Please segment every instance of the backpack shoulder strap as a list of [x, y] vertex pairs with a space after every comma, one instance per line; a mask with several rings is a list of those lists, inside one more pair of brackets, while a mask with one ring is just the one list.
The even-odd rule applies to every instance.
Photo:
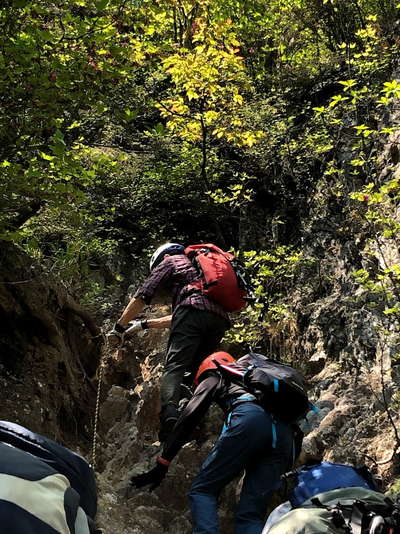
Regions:
[[222, 364], [216, 360], [215, 363], [222, 376], [228, 377], [232, 379], [236, 383], [241, 384], [239, 385], [244, 385], [244, 379], [248, 369], [243, 369], [238, 366], [231, 365], [227, 364]]
[[215, 245], [211, 243], [201, 243], [203, 244], [191, 245], [185, 248], [185, 254], [190, 258], [198, 253], [202, 251], [208, 251], [218, 253], [224, 256], [229, 260], [234, 260], [234, 255], [221, 249]]
[[354, 501], [351, 512], [350, 520], [351, 534], [362, 534], [362, 526], [363, 518], [367, 512], [364, 504], [360, 501]]

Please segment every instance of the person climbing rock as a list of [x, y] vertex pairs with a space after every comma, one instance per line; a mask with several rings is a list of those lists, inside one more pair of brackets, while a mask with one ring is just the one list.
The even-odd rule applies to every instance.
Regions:
[[[176, 243], [166, 243], [158, 248], [151, 257], [150, 264], [151, 274], [131, 299], [109, 336], [120, 343], [127, 328], [131, 332], [136, 329], [159, 328], [170, 328], [165, 365], [161, 383], [160, 441], [164, 441], [176, 422], [179, 414], [178, 409], [181, 385], [185, 372], [194, 372], [204, 357], [216, 350], [225, 332], [230, 326], [229, 316], [221, 305], [209, 299], [204, 293], [189, 286], [198, 279], [200, 275], [184, 252], [184, 247]], [[130, 322], [141, 313], [145, 305], [150, 304], [155, 295], [165, 290], [172, 300], [172, 315], [148, 320]]]
[[221, 373], [218, 366], [235, 361], [229, 353], [217, 352], [207, 357], [200, 365], [195, 378], [196, 389], [193, 396], [182, 413], [163, 448], [161, 456], [157, 458], [155, 467], [148, 472], [132, 477], [130, 483], [131, 487], [140, 488], [147, 486], [152, 490], [158, 486], [167, 474], [169, 465], [180, 449], [190, 438], [190, 434], [205, 414], [213, 402], [217, 403], [225, 413], [225, 423], [222, 433], [193, 481], [189, 495], [191, 503], [194, 534], [218, 534], [217, 500], [222, 489], [245, 469], [245, 475], [236, 515], [236, 534], [260, 534], [263, 528], [269, 496], [280, 484], [280, 476], [292, 467], [294, 456], [294, 439], [292, 426], [276, 418], [258, 404], [256, 397]]

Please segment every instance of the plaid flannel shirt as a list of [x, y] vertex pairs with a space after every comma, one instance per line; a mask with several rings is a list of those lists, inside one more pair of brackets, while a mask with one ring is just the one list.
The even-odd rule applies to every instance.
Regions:
[[152, 272], [148, 278], [136, 292], [134, 296], [142, 298], [146, 304], [150, 304], [151, 300], [159, 290], [166, 290], [172, 295], [172, 309], [173, 313], [181, 306], [189, 306], [199, 309], [209, 311], [225, 318], [229, 321], [229, 317], [226, 311], [218, 304], [212, 301], [199, 291], [190, 293], [187, 289], [188, 285], [199, 279], [199, 275], [192, 263], [184, 254], [180, 254], [166, 257]]

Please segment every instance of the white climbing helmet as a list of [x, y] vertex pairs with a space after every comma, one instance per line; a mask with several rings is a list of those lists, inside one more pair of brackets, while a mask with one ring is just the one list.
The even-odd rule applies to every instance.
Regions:
[[174, 243], [165, 243], [156, 249], [152, 256], [150, 260], [150, 270], [156, 267], [163, 259], [166, 254], [170, 255], [179, 254], [184, 254], [184, 246], [180, 244]]

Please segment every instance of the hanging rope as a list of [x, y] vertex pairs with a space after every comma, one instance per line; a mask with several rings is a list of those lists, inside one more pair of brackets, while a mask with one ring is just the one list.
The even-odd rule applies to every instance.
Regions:
[[108, 338], [102, 330], [101, 334], [104, 342], [101, 351], [101, 356], [99, 365], [98, 382], [97, 391], [93, 433], [92, 452], [91, 456], [92, 460], [92, 466], [95, 471], [96, 463], [97, 437], [97, 433], [100, 405], [101, 387], [103, 378], [106, 359], [110, 354], [109, 351], [109, 345]]
[[[103, 346], [102, 344], [101, 354], [98, 371], [98, 383], [97, 390], [93, 433], [92, 452], [91, 456], [92, 460], [91, 463], [94, 470], [95, 470], [96, 462], [97, 438], [97, 433], [100, 407], [101, 389], [104, 373], [104, 369], [106, 365], [106, 360], [112, 356], [111, 354], [108, 336], [107, 336], [102, 329], [100, 334], [103, 340]], [[124, 341], [123, 336], [117, 349], [119, 356], [120, 352], [123, 348]]]

